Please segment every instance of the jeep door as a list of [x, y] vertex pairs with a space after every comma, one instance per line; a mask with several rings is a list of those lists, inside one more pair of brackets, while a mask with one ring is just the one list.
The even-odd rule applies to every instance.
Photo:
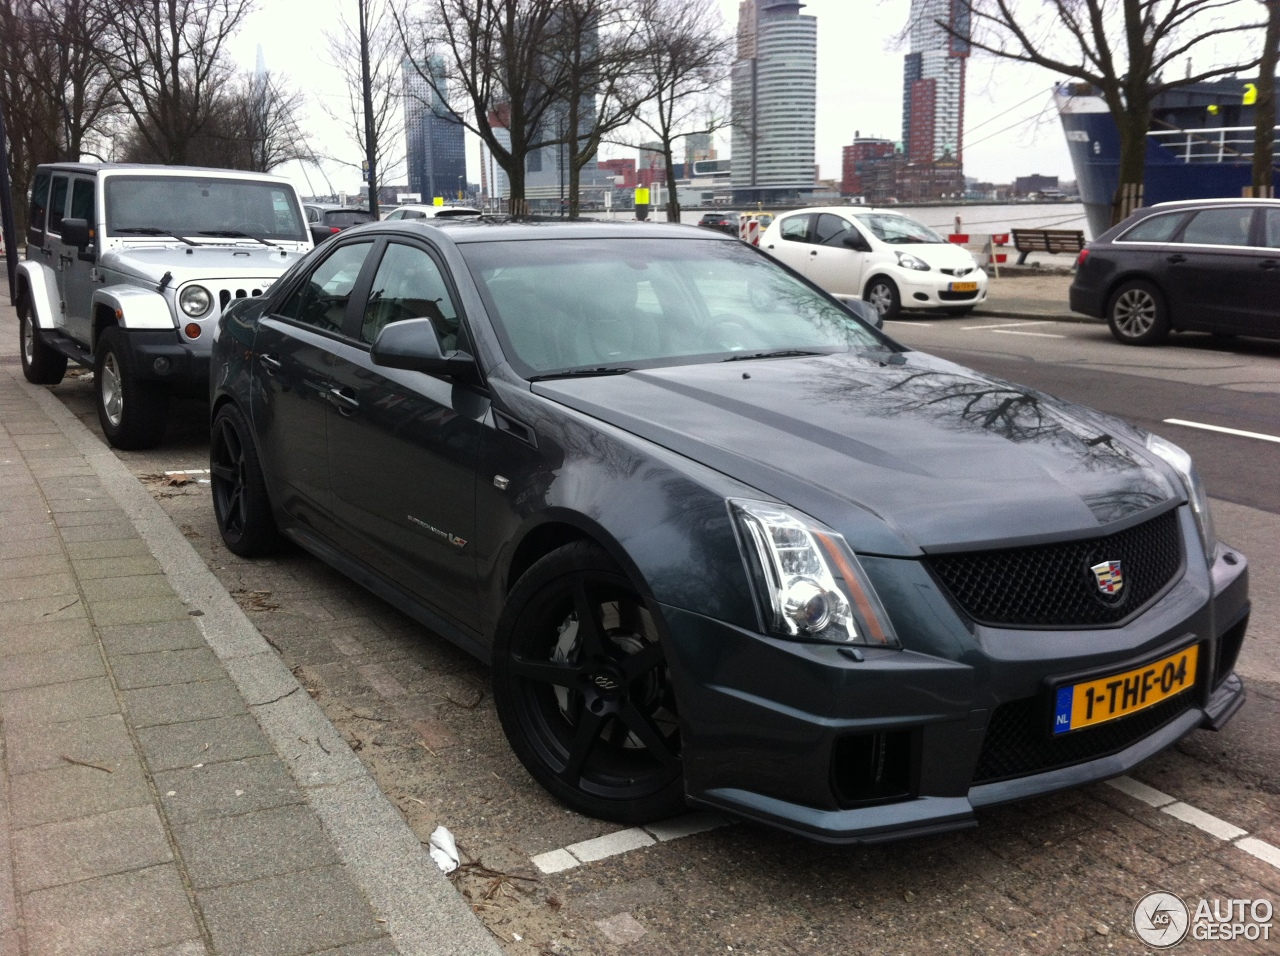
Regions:
[[389, 323], [416, 318], [431, 318], [442, 352], [466, 347], [456, 295], [446, 267], [428, 242], [392, 240], [386, 241], [365, 301], [346, 332], [355, 345], [342, 349], [333, 368], [334, 408], [329, 431], [329, 463], [339, 546], [460, 623], [476, 628], [478, 622], [474, 554], [476, 465], [488, 400], [480, 390], [422, 373], [374, 366], [368, 353], [379, 332]]
[[57, 313], [53, 317], [54, 326], [63, 331], [69, 331], [67, 323], [66, 248], [61, 239], [61, 222], [66, 217], [70, 190], [70, 176], [64, 172], [55, 172], [51, 181], [49, 193], [47, 226], [45, 232], [45, 240], [42, 250], [47, 262], [55, 272], [59, 301]]
[[[92, 314], [91, 301], [95, 285], [90, 276], [94, 270], [94, 263], [79, 259], [80, 248], [58, 239], [58, 257], [65, 312], [65, 330], [80, 342], [90, 344], [92, 336]], [[74, 175], [70, 182], [70, 206], [65, 218], [84, 219], [95, 237], [97, 232], [94, 176]]]
[[328, 423], [332, 408], [330, 378], [351, 302], [374, 241], [368, 240], [338, 244], [268, 306], [269, 312], [259, 321], [254, 341], [255, 366], [251, 408], [265, 472], [270, 482], [273, 501], [295, 521], [328, 537], [332, 536], [331, 500], [327, 453]]

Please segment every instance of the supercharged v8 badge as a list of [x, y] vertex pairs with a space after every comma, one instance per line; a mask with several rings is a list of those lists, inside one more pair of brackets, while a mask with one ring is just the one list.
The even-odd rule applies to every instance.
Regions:
[[451, 545], [459, 549], [463, 549], [468, 542], [464, 539], [450, 533], [437, 528], [422, 520], [412, 515], [406, 515], [408, 521], [415, 524]]

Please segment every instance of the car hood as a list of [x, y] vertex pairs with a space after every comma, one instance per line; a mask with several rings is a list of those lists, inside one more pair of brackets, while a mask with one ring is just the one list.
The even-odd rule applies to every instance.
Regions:
[[920, 353], [879, 352], [669, 367], [609, 377], [550, 380], [533, 384], [532, 391], [705, 464], [799, 509], [844, 533], [859, 552], [911, 556], [923, 551], [1002, 546], [1090, 534], [1182, 495], [1142, 444], [1142, 433], [1115, 419]]
[[194, 279], [225, 279], [278, 276], [305, 253], [296, 252], [261, 246], [223, 246], [204, 245], [193, 247], [139, 247], [109, 250], [98, 261], [101, 268], [114, 270], [142, 279], [159, 281], [167, 271], [172, 273], [171, 285], [176, 286]]

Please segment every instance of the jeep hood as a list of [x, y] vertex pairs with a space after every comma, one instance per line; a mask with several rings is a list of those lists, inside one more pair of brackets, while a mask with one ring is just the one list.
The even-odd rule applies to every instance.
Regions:
[[667, 367], [608, 377], [550, 380], [532, 384], [534, 393], [576, 409], [713, 468], [809, 514], [845, 534], [856, 551], [910, 556], [922, 551], [1028, 543], [1049, 538], [1088, 535], [1182, 495], [1170, 472], [1142, 446], [1142, 433], [1118, 420], [920, 353], [877, 352]]
[[159, 282], [166, 272], [173, 273], [170, 285], [174, 287], [195, 279], [215, 280], [219, 279], [256, 278], [274, 279], [305, 253], [257, 245], [202, 245], [193, 247], [147, 246], [108, 250], [99, 259], [100, 268], [117, 271], [142, 280]]

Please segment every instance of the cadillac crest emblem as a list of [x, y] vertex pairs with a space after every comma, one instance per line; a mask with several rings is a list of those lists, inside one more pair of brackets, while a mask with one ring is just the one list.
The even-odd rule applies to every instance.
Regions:
[[1121, 593], [1124, 586], [1124, 579], [1121, 562], [1117, 560], [1110, 560], [1094, 565], [1090, 568], [1100, 592], [1104, 597], [1117, 598]]

